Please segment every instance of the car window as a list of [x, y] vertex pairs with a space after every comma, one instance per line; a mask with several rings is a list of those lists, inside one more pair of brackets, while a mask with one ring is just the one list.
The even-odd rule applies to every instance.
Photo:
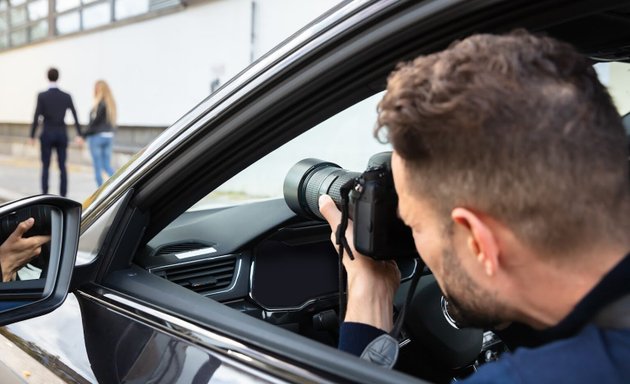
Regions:
[[630, 63], [618, 62], [611, 62], [607, 63], [599, 63], [595, 65], [600, 81], [606, 86], [621, 116], [627, 115], [630, 111]]
[[272, 198], [282, 197], [282, 188], [284, 179], [289, 169], [296, 163], [305, 158], [315, 158], [335, 163], [348, 170], [363, 171], [371, 155], [378, 152], [390, 150], [391, 146], [377, 141], [372, 134], [376, 121], [378, 103], [383, 96], [381, 92], [359, 102], [326, 120], [262, 158], [229, 180], [195, 204], [188, 211], [245, 203]]

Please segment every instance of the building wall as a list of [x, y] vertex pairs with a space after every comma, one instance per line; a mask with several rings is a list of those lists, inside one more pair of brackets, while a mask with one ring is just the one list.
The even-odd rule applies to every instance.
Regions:
[[623, 115], [630, 112], [630, 63], [612, 62], [614, 63], [599, 63], [595, 65], [595, 69], [602, 84], [606, 86], [620, 114]]
[[610, 75], [611, 81], [608, 88], [618, 109], [620, 114], [624, 115], [630, 112], [630, 63], [610, 63]]
[[82, 124], [86, 124], [92, 101], [93, 84], [98, 79], [105, 79], [110, 83], [118, 104], [120, 125], [168, 126], [206, 97], [211, 91], [211, 83], [217, 79], [221, 84], [247, 66], [250, 62], [283, 40], [309, 21], [336, 4], [337, 0], [296, 1], [288, 0], [215, 0], [196, 2], [180, 11], [139, 22], [104, 30], [65, 37], [0, 53], [0, 122], [27, 123], [31, 121], [38, 92], [47, 89], [46, 70], [53, 65], [60, 70], [59, 86], [72, 94]]

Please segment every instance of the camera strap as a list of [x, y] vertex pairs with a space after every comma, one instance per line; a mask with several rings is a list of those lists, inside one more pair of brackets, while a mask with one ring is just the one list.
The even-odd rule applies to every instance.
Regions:
[[342, 201], [341, 210], [342, 215], [340, 224], [338, 226], [336, 232], [336, 243], [338, 246], [338, 252], [340, 256], [340, 260], [342, 261], [344, 249], [347, 253], [351, 260], [354, 260], [354, 256], [345, 235], [348, 226], [349, 216], [349, 193], [355, 183], [353, 178], [340, 187], [340, 192]]
[[338, 247], [339, 260], [338, 261], [339, 291], [339, 317], [342, 321], [345, 317], [346, 287], [347, 286], [345, 270], [343, 266], [343, 261], [344, 249], [352, 261], [354, 260], [354, 256], [345, 235], [348, 226], [349, 216], [349, 193], [354, 184], [354, 180], [353, 178], [340, 187], [341, 201], [341, 212], [342, 214], [341, 221], [336, 230], [335, 235], [335, 240]]
[[422, 274], [424, 264], [420, 260], [417, 265], [409, 287], [407, 293], [404, 303], [398, 314], [396, 321], [392, 330], [390, 333], [391, 336], [397, 339], [399, 337], [406, 314], [407, 309], [410, 305], [418, 283]]

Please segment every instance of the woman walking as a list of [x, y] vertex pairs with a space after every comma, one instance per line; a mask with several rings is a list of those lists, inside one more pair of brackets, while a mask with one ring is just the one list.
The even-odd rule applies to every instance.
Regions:
[[94, 94], [94, 104], [90, 114], [90, 121], [85, 135], [87, 138], [92, 158], [97, 186], [101, 186], [103, 182], [102, 173], [104, 170], [110, 178], [114, 172], [111, 166], [111, 160], [114, 132], [116, 125], [116, 105], [110, 89], [107, 83], [103, 80], [99, 80], [95, 83]]

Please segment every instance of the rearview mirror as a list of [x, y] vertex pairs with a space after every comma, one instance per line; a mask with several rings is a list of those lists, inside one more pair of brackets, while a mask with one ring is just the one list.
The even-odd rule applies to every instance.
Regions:
[[78, 242], [81, 207], [79, 203], [62, 197], [42, 195], [21, 200], [0, 206], [0, 325], [5, 325], [9, 323], [40, 315], [51, 311], [63, 302], [67, 294], [76, 256], [76, 251]]

